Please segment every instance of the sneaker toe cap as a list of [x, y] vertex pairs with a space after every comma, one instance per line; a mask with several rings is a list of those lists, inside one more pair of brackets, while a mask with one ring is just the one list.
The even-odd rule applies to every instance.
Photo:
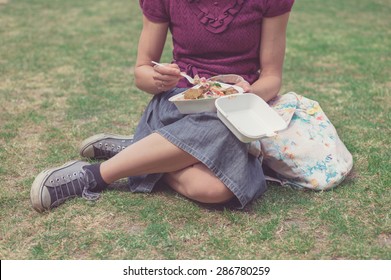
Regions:
[[45, 174], [43, 173], [42, 173], [38, 175], [33, 184], [30, 193], [30, 197], [32, 205], [32, 206], [36, 211], [41, 212], [50, 209], [51, 204], [51, 200], [49, 192], [47, 188], [43, 183]]

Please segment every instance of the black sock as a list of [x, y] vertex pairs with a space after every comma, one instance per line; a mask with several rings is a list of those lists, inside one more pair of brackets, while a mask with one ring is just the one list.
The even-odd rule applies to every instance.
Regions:
[[92, 189], [91, 190], [91, 191], [98, 192], [102, 191], [107, 188], [108, 185], [103, 179], [100, 172], [100, 164], [102, 163], [97, 163], [95, 164], [87, 165], [82, 168], [89, 170], [93, 175], [96, 181], [97, 185], [97, 186]]

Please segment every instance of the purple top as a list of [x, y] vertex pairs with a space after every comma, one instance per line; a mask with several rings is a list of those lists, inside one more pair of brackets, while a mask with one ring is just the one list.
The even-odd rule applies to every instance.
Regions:
[[[153, 22], [168, 22], [173, 41], [173, 62], [177, 63], [182, 70], [192, 76], [198, 74], [202, 77], [209, 77], [221, 74], [237, 74], [243, 76], [248, 82], [253, 83], [259, 76], [259, 54], [262, 19], [266, 17], [272, 17], [281, 15], [291, 10], [294, 0], [139, 0], [144, 15]], [[188, 87], [187, 81], [183, 79], [179, 82], [178, 87]]]

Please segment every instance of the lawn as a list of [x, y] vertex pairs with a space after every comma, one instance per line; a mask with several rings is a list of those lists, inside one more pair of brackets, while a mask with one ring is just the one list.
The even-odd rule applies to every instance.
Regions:
[[[309, 259], [391, 259], [391, 224], [390, 220], [391, 152], [391, 94], [391, 30], [390, 26], [391, 2], [387, 0], [329, 0], [326, 6], [323, 1], [297, 0], [290, 18], [282, 93], [293, 91], [318, 101], [339, 132], [340, 136], [353, 155], [355, 163], [354, 172], [340, 187], [328, 192], [297, 191], [271, 184], [265, 195], [243, 211], [215, 209], [194, 203], [165, 188], [151, 194], [132, 194], [119, 185], [104, 193], [96, 203], [75, 199], [50, 212], [40, 214], [31, 209], [29, 194], [34, 177], [43, 169], [62, 164], [66, 161], [80, 158], [77, 149], [79, 143], [88, 136], [102, 132], [126, 134], [132, 133], [150, 97], [135, 87], [133, 73], [138, 37], [142, 25], [138, 1], [114, 0], [0, 0], [0, 259]], [[161, 61], [169, 61], [171, 52], [169, 43]]]

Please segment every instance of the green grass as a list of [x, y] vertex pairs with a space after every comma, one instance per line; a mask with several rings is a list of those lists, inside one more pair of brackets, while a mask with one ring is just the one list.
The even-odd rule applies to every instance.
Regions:
[[[141, 22], [138, 1], [12, 0], [0, 6], [0, 259], [391, 259], [390, 193], [391, 179], [390, 151], [391, 63], [389, 52], [391, 48], [391, 30], [389, 26], [390, 2], [386, 0], [331, 0], [325, 5], [321, 1], [297, 0], [288, 27], [288, 42], [282, 92], [293, 91], [317, 100], [336, 127], [341, 137], [354, 156], [354, 175], [333, 191], [316, 193], [290, 190], [272, 184], [266, 194], [244, 211], [213, 209], [192, 202], [166, 189], [152, 194], [134, 194], [123, 191], [106, 191], [96, 203], [75, 199], [50, 212], [39, 214], [32, 210], [29, 200], [30, 187], [35, 177], [43, 169], [78, 157], [77, 145], [86, 137], [99, 132], [132, 133], [150, 97], [136, 89], [133, 79], [133, 68]], [[170, 60], [170, 43], [163, 53], [163, 61]]]

